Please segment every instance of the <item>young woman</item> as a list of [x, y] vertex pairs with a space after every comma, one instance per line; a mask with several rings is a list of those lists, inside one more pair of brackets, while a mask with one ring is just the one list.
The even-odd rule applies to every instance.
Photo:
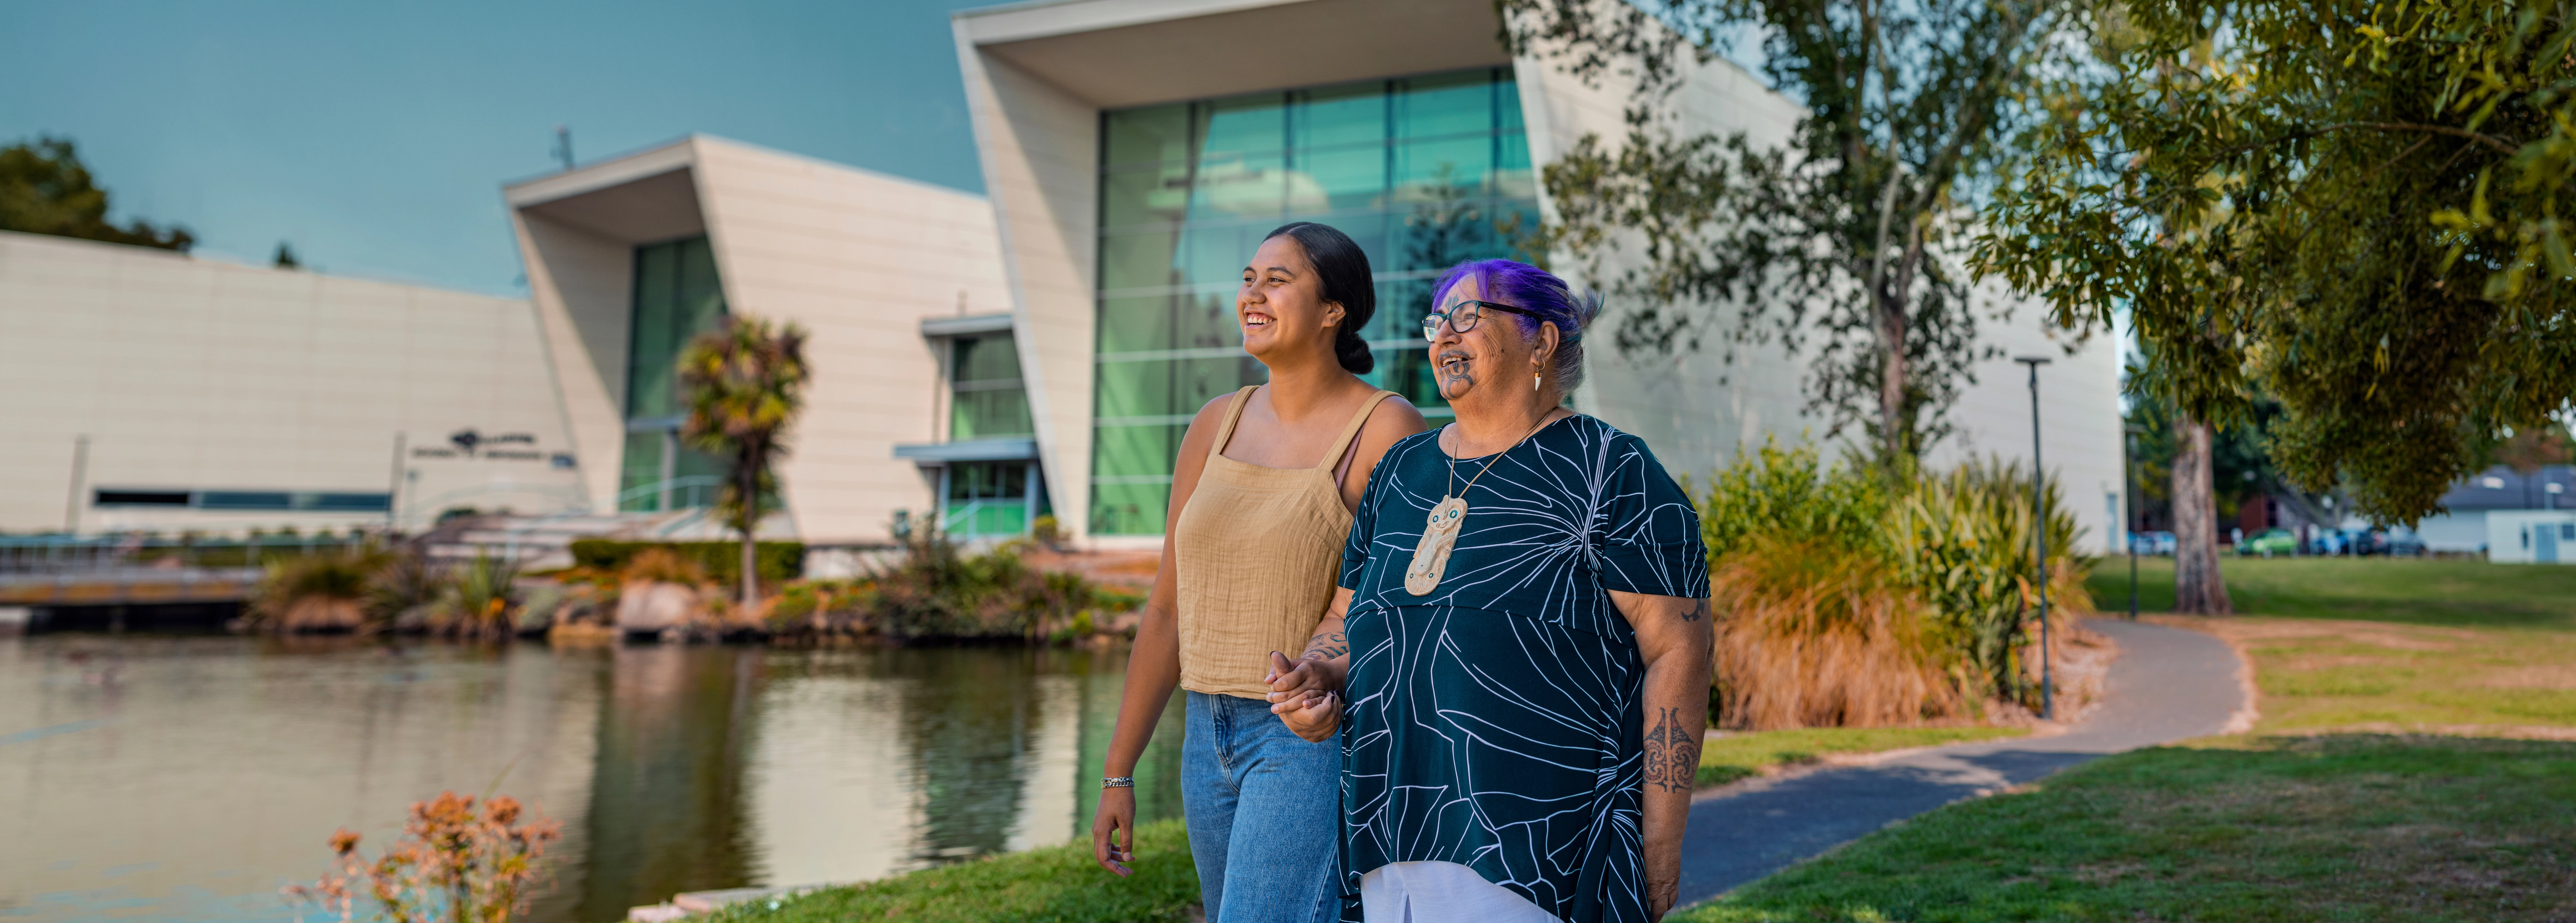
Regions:
[[1365, 254], [1344, 233], [1302, 221], [1273, 230], [1244, 269], [1236, 307], [1246, 352], [1267, 366], [1270, 382], [1210, 401], [1195, 415], [1178, 452], [1160, 569], [1132, 650], [1093, 832], [1096, 861], [1116, 874], [1129, 874], [1135, 810], [1131, 773], [1176, 685], [1188, 692], [1181, 784], [1190, 840], [1210, 923], [1306, 923], [1329, 920], [1337, 913], [1335, 859], [1341, 755], [1337, 744], [1302, 740], [1273, 717], [1266, 697], [1274, 674], [1293, 670], [1282, 651], [1330, 657], [1342, 652], [1338, 633], [1318, 637], [1355, 508], [1380, 457], [1393, 442], [1426, 429], [1422, 415], [1407, 402], [1358, 379], [1374, 362], [1360, 331], [1375, 312], [1373, 278]]
[[1479, 923], [1646, 923], [1662, 916], [1676, 897], [1681, 842], [1705, 719], [1711, 650], [1706, 553], [1694, 508], [1640, 439], [1560, 405], [1581, 377], [1581, 334], [1600, 309], [1546, 271], [1493, 259], [1459, 266], [1442, 279], [1423, 327], [1442, 393], [1456, 413], [1455, 423], [1393, 445], [1377, 469], [1355, 518], [1326, 632], [1347, 628], [1348, 656], [1315, 659], [1273, 683], [1274, 711], [1306, 740], [1345, 730], [1345, 921], [1475, 920]]

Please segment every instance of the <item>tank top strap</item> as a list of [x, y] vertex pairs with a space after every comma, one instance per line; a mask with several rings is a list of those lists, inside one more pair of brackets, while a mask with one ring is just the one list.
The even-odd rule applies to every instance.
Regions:
[[1397, 396], [1394, 391], [1379, 390], [1369, 398], [1348, 423], [1324, 458], [1317, 470], [1333, 471], [1342, 460], [1356, 436], [1373, 413], [1374, 409], [1388, 397]]
[[1248, 403], [1250, 396], [1260, 385], [1241, 387], [1230, 404], [1220, 429], [1212, 443], [1208, 455], [1210, 460], [1218, 458], [1228, 443], [1243, 410]]

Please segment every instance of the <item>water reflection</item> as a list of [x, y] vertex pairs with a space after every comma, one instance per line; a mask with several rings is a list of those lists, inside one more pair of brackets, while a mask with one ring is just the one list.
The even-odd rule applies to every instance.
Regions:
[[[0, 917], [40, 920], [293, 920], [274, 888], [321, 872], [329, 830], [349, 825], [379, 845], [398, 829], [403, 805], [443, 790], [513, 792], [565, 824], [554, 889], [536, 907], [535, 923], [604, 923], [680, 890], [857, 880], [998, 852], [1062, 842], [1086, 829], [1122, 683], [1123, 653], [1007, 648], [772, 650], [752, 647], [486, 648], [234, 639], [46, 636], [0, 644], [0, 834]], [[1178, 815], [1179, 707], [1174, 703], [1139, 774], [1140, 811], [1148, 818]]]

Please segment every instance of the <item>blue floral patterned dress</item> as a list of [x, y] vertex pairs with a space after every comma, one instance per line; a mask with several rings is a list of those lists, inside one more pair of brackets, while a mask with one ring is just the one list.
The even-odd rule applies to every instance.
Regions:
[[[1706, 554], [1694, 508], [1640, 439], [1580, 414], [1556, 421], [1504, 454], [1465, 496], [1469, 510], [1444, 576], [1429, 596], [1412, 596], [1403, 581], [1430, 510], [1449, 491], [1450, 463], [1433, 430], [1396, 443], [1376, 468], [1355, 517], [1340, 583], [1354, 592], [1346, 629], [1352, 650], [1343, 723], [1344, 920], [1359, 921], [1361, 876], [1385, 864], [1440, 860], [1464, 865], [1566, 921], [1646, 921], [1640, 822], [1643, 667], [1632, 630], [1611, 603], [1608, 590], [1701, 599], [1707, 595]], [[1460, 486], [1492, 457], [1456, 461]]]

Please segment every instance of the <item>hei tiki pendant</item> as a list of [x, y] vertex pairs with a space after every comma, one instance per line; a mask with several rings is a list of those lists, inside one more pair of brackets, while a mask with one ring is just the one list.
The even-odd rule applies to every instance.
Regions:
[[1427, 518], [1424, 531], [1405, 575], [1405, 586], [1408, 592], [1417, 596], [1430, 595], [1442, 578], [1460, 532], [1467, 506], [1463, 498], [1447, 497], [1433, 508]]

